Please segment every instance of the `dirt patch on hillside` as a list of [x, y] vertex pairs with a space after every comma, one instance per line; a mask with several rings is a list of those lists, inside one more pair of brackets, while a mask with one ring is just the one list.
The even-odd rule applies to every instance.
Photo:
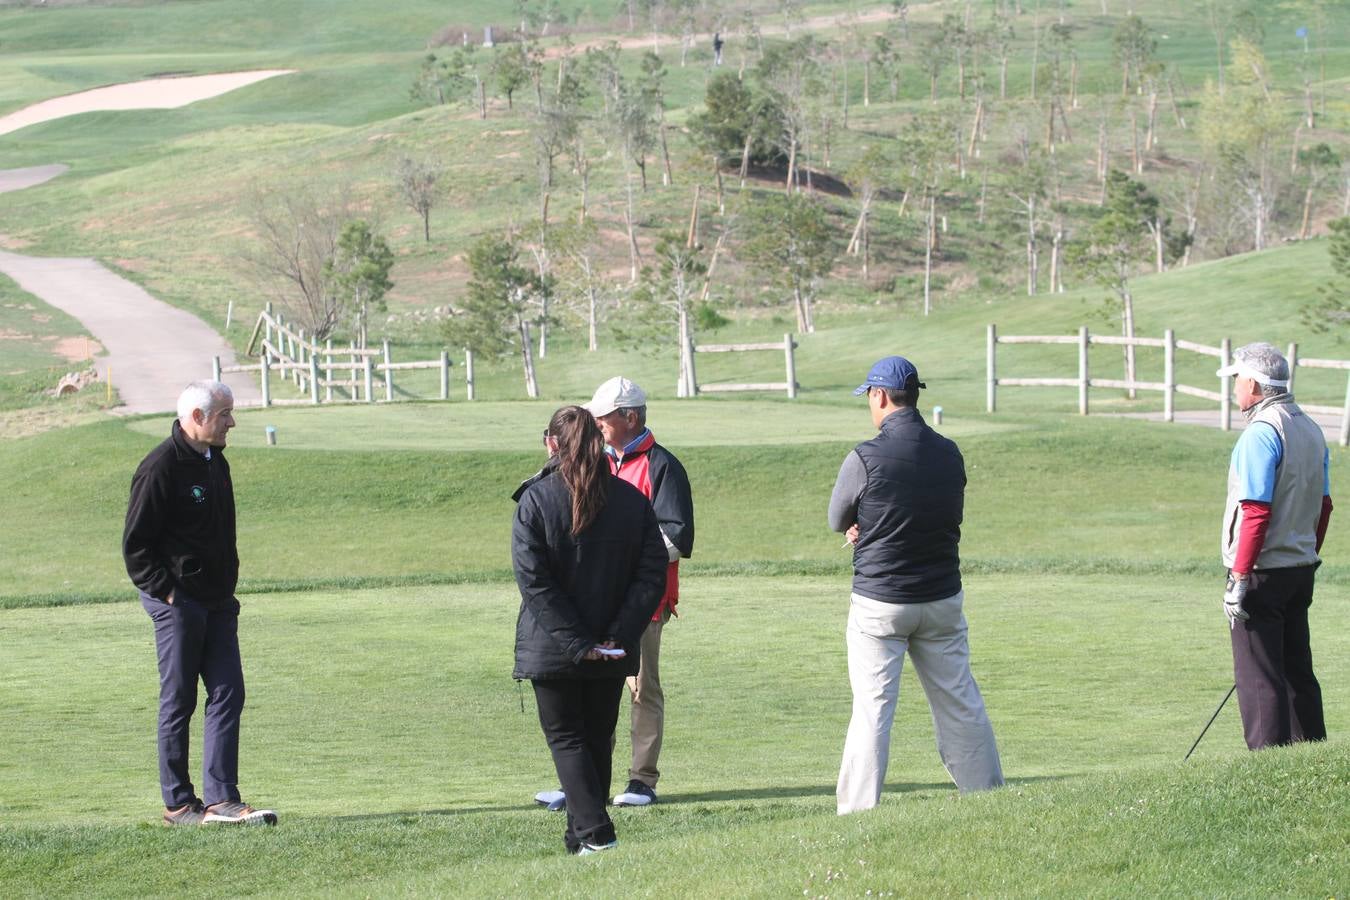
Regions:
[[76, 362], [88, 360], [103, 352], [103, 347], [99, 342], [90, 338], [80, 337], [58, 338], [52, 348], [54, 353], [71, 362]]

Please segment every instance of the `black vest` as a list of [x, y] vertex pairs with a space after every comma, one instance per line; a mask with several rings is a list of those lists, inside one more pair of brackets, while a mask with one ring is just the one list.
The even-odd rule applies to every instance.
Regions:
[[879, 435], [855, 448], [867, 471], [867, 484], [859, 502], [857, 518], [860, 533], [854, 552], [853, 592], [875, 600], [898, 603], [934, 602], [960, 592], [959, 546], [966, 478], [962, 457], [955, 443], [932, 430], [915, 409], [903, 408], [884, 419]]

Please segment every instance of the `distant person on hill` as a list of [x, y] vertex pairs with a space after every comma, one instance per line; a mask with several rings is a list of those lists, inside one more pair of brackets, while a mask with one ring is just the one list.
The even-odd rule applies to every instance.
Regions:
[[[601, 384], [586, 407], [603, 433], [611, 469], [619, 478], [638, 488], [652, 503], [669, 559], [666, 587], [662, 600], [642, 638], [640, 670], [627, 680], [632, 702], [630, 734], [632, 755], [627, 788], [613, 798], [616, 806], [647, 806], [657, 801], [656, 788], [660, 774], [658, 766], [664, 731], [664, 695], [658, 673], [662, 630], [674, 614], [679, 598], [678, 561], [692, 554], [694, 535], [693, 500], [688, 478], [680, 461], [657, 441], [646, 425], [646, 392], [627, 378], [617, 376]], [[554, 810], [566, 802], [565, 791], [547, 791], [536, 794], [536, 801]]]
[[714, 66], [721, 66], [723, 62], [722, 53], [724, 42], [719, 33], [714, 33], [712, 44], [714, 52]]
[[1237, 697], [1249, 749], [1326, 739], [1320, 686], [1313, 671], [1308, 617], [1320, 551], [1330, 520], [1329, 452], [1321, 428], [1302, 411], [1289, 392], [1289, 363], [1271, 343], [1254, 343], [1235, 350], [1233, 363], [1218, 370], [1218, 376], [1234, 376], [1233, 395], [1248, 422], [1231, 455], [1221, 537], [1221, 556], [1228, 573], [1223, 605], [1230, 628]]
[[885, 778], [891, 730], [905, 654], [910, 654], [933, 715], [939, 754], [947, 771], [963, 794], [1004, 784], [994, 733], [970, 667], [958, 549], [966, 480], [962, 456], [956, 444], [932, 430], [918, 413], [918, 392], [926, 387], [910, 361], [894, 355], [876, 362], [855, 394], [865, 394], [877, 436], [858, 445], [844, 460], [829, 502], [828, 522], [853, 545], [854, 574], [846, 638], [853, 703], [837, 788], [837, 811], [841, 815], [878, 806]]
[[512, 528], [512, 562], [522, 599], [516, 630], [514, 677], [532, 681], [540, 719], [566, 799], [567, 823], [564, 840], [568, 852], [585, 855], [614, 847], [618, 839], [605, 807], [610, 787], [614, 734], [625, 677], [637, 673], [643, 633], [665, 589], [667, 555], [653, 509], [640, 492], [611, 474], [604, 455], [604, 440], [592, 417], [579, 406], [558, 409], [547, 431], [557, 451], [542, 477], [528, 484], [520, 496]]
[[[255, 809], [242, 802], [238, 788], [239, 729], [245, 694], [237, 631], [240, 605], [234, 595], [238, 574], [235, 507], [229, 466], [223, 454], [229, 429], [234, 426], [232, 392], [227, 385], [212, 380], [192, 383], [180, 395], [171, 435], [146, 456], [133, 476], [123, 539], [123, 556], [129, 576], [139, 590], [141, 603], [153, 622], [160, 678], [158, 753], [165, 822], [172, 825], [225, 824], [277, 824], [276, 812]], [[199, 679], [206, 689], [203, 741], [203, 794], [199, 800], [188, 772], [190, 722], [197, 705]]]

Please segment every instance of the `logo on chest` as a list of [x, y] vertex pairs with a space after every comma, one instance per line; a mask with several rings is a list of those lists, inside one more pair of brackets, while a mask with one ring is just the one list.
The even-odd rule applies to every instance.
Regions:
[[190, 490], [190, 495], [194, 503], [198, 504], [202, 504], [206, 502], [207, 494], [206, 489], [199, 485], [193, 485]]

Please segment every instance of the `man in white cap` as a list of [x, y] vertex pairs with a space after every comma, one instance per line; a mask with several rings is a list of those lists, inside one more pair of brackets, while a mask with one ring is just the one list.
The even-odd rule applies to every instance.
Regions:
[[[646, 393], [627, 377], [615, 376], [598, 387], [591, 401], [583, 406], [594, 416], [605, 438], [612, 472], [642, 491], [652, 503], [668, 553], [667, 589], [639, 645], [641, 660], [638, 674], [627, 681], [632, 701], [631, 724], [632, 755], [627, 788], [612, 799], [616, 806], [646, 806], [657, 801], [655, 789], [660, 775], [658, 765], [664, 730], [664, 697], [658, 673], [662, 628], [674, 614], [679, 597], [678, 568], [680, 558], [690, 558], [694, 542], [694, 514], [691, 487], [684, 467], [672, 453], [656, 442], [646, 423]], [[536, 794], [536, 801], [553, 809], [564, 808], [565, 796], [557, 790]]]
[[828, 523], [854, 545], [854, 572], [846, 637], [853, 702], [837, 787], [837, 812], [842, 815], [877, 807], [885, 780], [891, 731], [905, 655], [910, 656], [931, 708], [940, 759], [961, 792], [984, 790], [1004, 784], [994, 732], [971, 669], [959, 558], [959, 545], [966, 480], [963, 458], [956, 444], [928, 427], [917, 410], [919, 391], [925, 387], [912, 363], [895, 355], [877, 362], [855, 394], [865, 394], [877, 437], [859, 444], [844, 460], [829, 502]]
[[1302, 411], [1289, 392], [1289, 363], [1271, 343], [1252, 343], [1236, 350], [1232, 364], [1217, 370], [1218, 377], [1234, 376], [1233, 395], [1248, 422], [1231, 455], [1220, 548], [1228, 575], [1223, 604], [1230, 628], [1237, 695], [1247, 745], [1252, 749], [1326, 738], [1320, 687], [1313, 671], [1308, 618], [1319, 555], [1332, 509], [1329, 487], [1329, 454], [1321, 428]]

